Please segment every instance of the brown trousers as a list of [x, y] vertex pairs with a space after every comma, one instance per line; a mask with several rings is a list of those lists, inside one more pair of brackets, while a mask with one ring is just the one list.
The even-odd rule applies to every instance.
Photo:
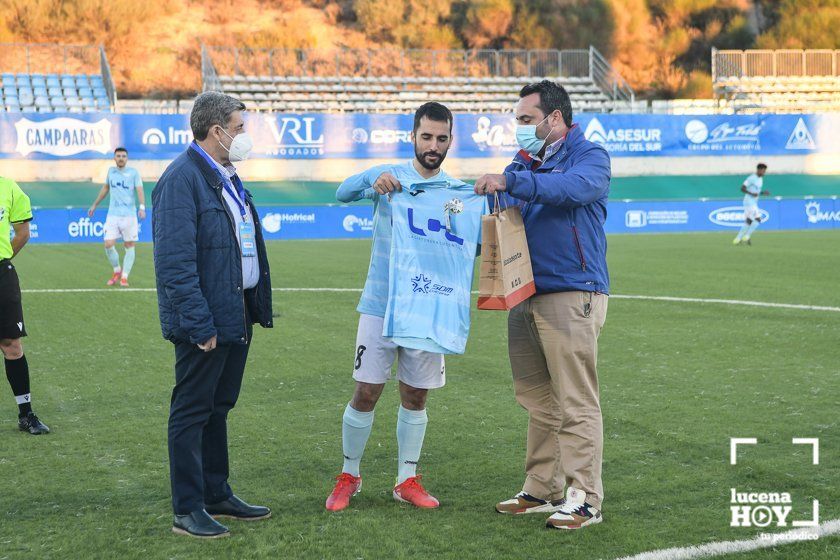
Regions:
[[564, 487], [571, 486], [586, 492], [588, 503], [600, 510], [603, 497], [602, 478], [603, 430], [597, 374], [597, 341], [607, 313], [608, 295], [575, 291], [535, 295], [511, 310], [508, 319], [509, 349], [516, 399], [529, 413], [524, 491], [538, 498], [554, 500], [564, 497]]

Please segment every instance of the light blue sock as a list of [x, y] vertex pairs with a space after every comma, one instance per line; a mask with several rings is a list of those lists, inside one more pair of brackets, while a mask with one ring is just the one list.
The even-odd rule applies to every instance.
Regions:
[[119, 272], [120, 270], [119, 255], [115, 247], [112, 246], [105, 249], [106, 255], [109, 261], [113, 268], [113, 272]]
[[397, 482], [398, 486], [407, 479], [416, 476], [416, 469], [420, 457], [426, 429], [428, 417], [425, 409], [417, 411], [405, 409], [401, 404], [399, 408], [397, 425], [398, 457], [399, 462]]
[[757, 228], [760, 224], [761, 223], [757, 221], [753, 221], [751, 225], [749, 227], [746, 233], [745, 238], [750, 238], [752, 234]]
[[342, 442], [344, 461], [342, 471], [357, 477], [360, 475], [360, 462], [364, 452], [366, 444], [371, 432], [374, 419], [374, 411], [362, 412], [356, 410], [348, 403], [344, 411], [342, 427]]
[[745, 223], [741, 226], [741, 227], [735, 239], [740, 240], [747, 232], [749, 226]]
[[125, 248], [125, 253], [122, 272], [122, 278], [128, 278], [132, 268], [135, 261], [135, 247]]

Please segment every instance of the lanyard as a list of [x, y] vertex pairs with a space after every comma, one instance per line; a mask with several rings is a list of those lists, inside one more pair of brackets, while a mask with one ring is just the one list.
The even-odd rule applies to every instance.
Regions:
[[193, 141], [190, 147], [196, 151], [216, 172], [218, 176], [222, 179], [223, 187], [236, 204], [244, 221], [247, 221], [245, 201], [245, 192], [244, 187], [238, 175], [233, 175], [233, 177], [228, 177], [220, 172], [217, 165], [204, 150]]

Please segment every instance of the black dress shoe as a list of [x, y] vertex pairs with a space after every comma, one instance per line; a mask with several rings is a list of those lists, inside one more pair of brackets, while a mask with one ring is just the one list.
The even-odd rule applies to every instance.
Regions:
[[233, 494], [229, 499], [215, 504], [207, 504], [205, 507], [207, 513], [214, 517], [223, 517], [249, 521], [264, 519], [271, 517], [271, 510], [267, 507], [249, 505]]
[[193, 512], [187, 515], [175, 515], [172, 529], [174, 533], [200, 538], [204, 538], [209, 539], [213, 538], [226, 537], [230, 535], [229, 529], [212, 518], [204, 509]]
[[39, 420], [39, 419], [33, 412], [29, 412], [27, 415], [19, 418], [19, 430], [28, 432], [33, 435], [46, 434], [50, 432], [49, 428]]

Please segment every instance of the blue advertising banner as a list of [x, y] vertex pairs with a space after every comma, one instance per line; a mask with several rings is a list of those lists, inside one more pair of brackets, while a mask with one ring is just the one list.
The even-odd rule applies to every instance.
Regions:
[[[743, 206], [736, 200], [707, 200], [679, 202], [657, 201], [611, 201], [608, 208], [607, 233], [638, 233], [706, 231], [736, 231], [744, 221]], [[264, 234], [267, 240], [307, 239], [370, 238], [373, 228], [372, 206], [361, 205], [357, 206], [308, 206], [260, 207], [260, 214]], [[840, 228], [840, 200], [828, 198], [812, 199], [773, 199], [761, 201], [762, 229], [780, 230]], [[39, 209], [35, 208], [31, 242], [50, 243], [101, 242], [107, 210], [98, 210], [91, 219], [83, 209]], [[151, 217], [140, 223], [139, 241], [151, 241]]]
[[[662, 156], [775, 155], [787, 154], [840, 153], [840, 135], [833, 134], [840, 126], [840, 114], [802, 115], [702, 115], [588, 114], [579, 114], [575, 121], [588, 139], [602, 145], [615, 157]], [[186, 148], [192, 137], [187, 115], [0, 113], [0, 159], [110, 159], [114, 147], [125, 146], [134, 160], [172, 160]], [[282, 114], [252, 113], [246, 115], [246, 126], [256, 145], [252, 157], [257, 159], [404, 158], [414, 157], [410, 137], [414, 116], [405, 114]], [[512, 157], [518, 149], [515, 138], [515, 125], [511, 114], [457, 114], [455, 119], [450, 156], [459, 158]]]

